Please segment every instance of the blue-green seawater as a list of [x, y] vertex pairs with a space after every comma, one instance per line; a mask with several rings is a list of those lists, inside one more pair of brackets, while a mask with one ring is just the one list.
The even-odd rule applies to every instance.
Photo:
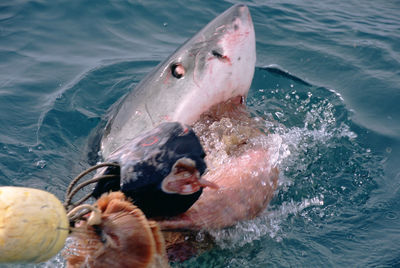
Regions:
[[[279, 134], [282, 139], [279, 167], [280, 183], [275, 196], [267, 210], [258, 218], [215, 233], [217, 248], [174, 267], [400, 267], [400, 14], [400, 2], [395, 0], [379, 1], [299, 1], [255, 1], [244, 1], [249, 6], [255, 26], [257, 42], [257, 68], [247, 102], [252, 113], [263, 118], [270, 132]], [[0, 185], [28, 186], [48, 190], [63, 199], [66, 188], [73, 177], [88, 167], [89, 138], [113, 103], [129, 91], [156, 65], [213, 18], [237, 1], [88, 1], [56, 1], [2, 0], [0, 6]], [[38, 267], [64, 267], [64, 259], [59, 255]]]

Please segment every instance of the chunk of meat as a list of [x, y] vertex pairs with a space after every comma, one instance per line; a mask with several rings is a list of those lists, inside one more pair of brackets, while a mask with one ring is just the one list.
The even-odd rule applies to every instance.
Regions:
[[272, 197], [277, 185], [279, 172], [277, 168], [272, 166], [269, 156], [268, 151], [264, 149], [254, 149], [244, 153], [217, 169], [211, 171], [205, 175], [205, 179], [213, 182], [220, 186], [218, 190], [206, 188], [197, 202], [186, 212], [178, 216], [157, 221], [163, 230], [179, 229], [194, 230], [206, 230], [217, 229], [231, 226], [239, 221], [252, 219], [258, 215], [265, 209]]

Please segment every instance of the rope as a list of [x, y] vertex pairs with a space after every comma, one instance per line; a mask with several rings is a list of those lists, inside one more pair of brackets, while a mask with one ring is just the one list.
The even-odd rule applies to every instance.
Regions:
[[[67, 215], [69, 219], [75, 218], [74, 219], [78, 218], [76, 216], [76, 215], [80, 210], [84, 209], [92, 211], [92, 212], [90, 215], [87, 220], [88, 225], [99, 225], [101, 222], [101, 211], [96, 207], [92, 205], [87, 204], [83, 204], [83, 205], [78, 206], [71, 210]], [[85, 211], [85, 214], [89, 212]]]
[[[90, 215], [98, 214], [98, 212], [95, 212], [97, 208], [96, 208], [91, 205], [84, 204], [80, 205], [92, 196], [91, 192], [87, 194], [82, 198], [73, 204], [72, 202], [73, 197], [83, 188], [98, 181], [119, 178], [119, 175], [104, 175], [92, 178], [79, 184], [77, 184], [83, 177], [96, 170], [100, 168], [107, 167], [120, 167], [119, 164], [113, 163], [102, 163], [89, 168], [82, 172], [72, 180], [67, 189], [65, 199], [64, 206], [68, 214], [67, 214], [70, 221], [71, 222], [75, 221], [90, 211], [94, 211]], [[78, 212], [82, 210], [85, 210], [79, 214]], [[97, 222], [92, 220], [91, 220], [91, 222]]]
[[109, 163], [105, 162], [94, 166], [82, 172], [76, 177], [71, 182], [68, 187], [67, 190], [66, 195], [68, 196], [70, 193], [75, 184], [83, 177], [90, 173], [91, 172], [96, 170], [102, 167], [108, 167], [110, 166], [119, 167], [119, 164], [113, 163]]

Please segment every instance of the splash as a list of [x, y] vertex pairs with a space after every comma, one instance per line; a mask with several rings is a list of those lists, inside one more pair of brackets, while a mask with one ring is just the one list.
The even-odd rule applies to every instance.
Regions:
[[271, 208], [255, 219], [250, 221], [246, 221], [240, 222], [233, 227], [221, 230], [215, 230], [210, 233], [214, 237], [217, 244], [220, 248], [225, 249], [235, 247], [240, 247], [259, 239], [267, 235], [276, 241], [281, 242], [283, 238], [281, 231], [281, 225], [283, 221], [288, 219], [289, 216], [301, 214], [304, 210], [310, 207], [323, 206], [323, 196], [308, 199], [307, 197], [300, 202], [296, 202], [292, 201], [284, 203], [278, 207]]
[[[274, 162], [280, 170], [279, 185], [271, 204], [260, 216], [253, 220], [241, 222], [228, 229], [214, 231], [211, 233], [219, 247], [223, 249], [231, 249], [244, 246], [258, 240], [270, 239], [278, 243], [282, 242], [290, 233], [292, 229], [301, 226], [308, 231], [317, 231], [320, 222], [333, 220], [342, 213], [340, 208], [351, 206], [362, 206], [368, 198], [369, 194], [376, 186], [373, 176], [380, 176], [380, 171], [375, 168], [379, 165], [379, 158], [374, 157], [370, 150], [361, 146], [358, 140], [358, 136], [352, 129], [353, 124], [343, 103], [343, 99], [333, 90], [315, 87], [300, 79], [293, 79], [292, 75], [288, 76], [283, 72], [268, 72], [256, 70], [255, 84], [259, 83], [264, 87], [256, 89], [248, 101], [252, 116], [252, 120], [257, 122], [258, 127], [266, 133], [271, 133], [262, 138], [265, 148], [274, 151]], [[265, 88], [261, 81], [270, 78], [269, 84], [273, 88]]]

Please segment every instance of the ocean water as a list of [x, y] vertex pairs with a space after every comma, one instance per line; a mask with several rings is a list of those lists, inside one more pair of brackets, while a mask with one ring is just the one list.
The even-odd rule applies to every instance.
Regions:
[[[242, 222], [229, 229], [213, 232], [218, 245], [213, 250], [183, 263], [176, 263], [173, 267], [400, 267], [400, 3], [396, 1], [299, 1], [244, 1], [249, 7], [254, 21], [257, 43], [257, 68], [247, 103], [252, 114], [263, 118], [270, 131], [282, 137], [279, 158], [280, 179], [275, 196], [267, 210], [255, 220]], [[55, 1], [3, 0], [0, 6], [0, 185], [30, 186], [47, 190], [63, 199], [66, 188], [73, 177], [88, 167], [89, 138], [113, 103], [133, 88], [143, 76], [213, 18], [237, 1], [73, 1], [59, 0]], [[62, 257], [57, 257], [36, 267], [64, 267]]]

